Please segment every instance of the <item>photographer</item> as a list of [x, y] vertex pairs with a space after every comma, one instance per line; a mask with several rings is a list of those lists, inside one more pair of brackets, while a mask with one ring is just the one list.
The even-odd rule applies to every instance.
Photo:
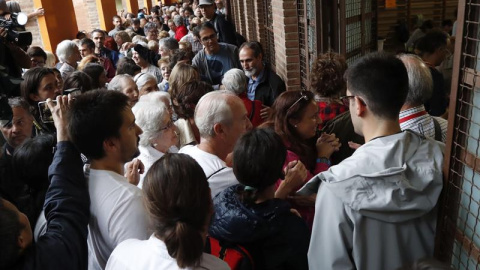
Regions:
[[[0, 26], [0, 65], [4, 68], [0, 68], [0, 72], [5, 73], [14, 78], [20, 78], [22, 74], [22, 68], [30, 69], [31, 63], [30, 59], [25, 51], [20, 48], [18, 44], [8, 41], [7, 37], [8, 33], [8, 29], [4, 27]], [[12, 19], [8, 10], [5, 0], [0, 0], [0, 25], [4, 25], [4, 24]]]
[[0, 199], [0, 251], [0, 269], [86, 269], [88, 256], [87, 247], [87, 242], [90, 201], [86, 182], [83, 175], [82, 164], [79, 153], [71, 142], [67, 131], [66, 114], [71, 103], [70, 99], [65, 96], [61, 96], [56, 98], [58, 103], [55, 107], [50, 99], [48, 105], [52, 113], [57, 130], [57, 146], [54, 158], [49, 170], [49, 177], [51, 184], [48, 190], [44, 206], [47, 223], [47, 232], [40, 237], [36, 243], [32, 244], [32, 231], [24, 214], [6, 200]]

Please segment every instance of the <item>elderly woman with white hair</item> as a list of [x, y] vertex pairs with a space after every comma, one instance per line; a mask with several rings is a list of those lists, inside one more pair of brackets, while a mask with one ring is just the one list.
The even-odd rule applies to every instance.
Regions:
[[138, 88], [132, 76], [131, 76], [127, 74], [119, 74], [121, 75], [116, 75], [110, 82], [108, 85], [108, 90], [113, 90], [121, 92], [127, 96], [129, 97], [129, 99], [128, 103], [132, 108], [138, 101], [139, 97], [139, 93]]
[[132, 109], [135, 116], [135, 123], [144, 131], [140, 136], [139, 148], [140, 154], [138, 158], [144, 165], [144, 173], [140, 176], [140, 180], [138, 187], [142, 188], [144, 177], [153, 163], [162, 157], [166, 152], [172, 152], [171, 147], [176, 145], [178, 141], [173, 122], [167, 106], [157, 98], [151, 98], [146, 100], [142, 98]]
[[60, 62], [62, 63], [59, 70], [64, 81], [68, 75], [73, 72], [77, 70], [77, 62], [81, 60], [81, 56], [78, 47], [76, 43], [70, 40], [64, 40], [58, 44], [56, 50], [56, 54]]
[[156, 78], [152, 75], [148, 73], [143, 73], [143, 72], [138, 74], [134, 76], [134, 81], [137, 86], [139, 93], [140, 97], [144, 95], [152, 92], [159, 91], [159, 90]]
[[175, 51], [179, 49], [179, 45], [177, 40], [173, 38], [169, 37], [165, 38], [160, 39], [159, 44], [159, 49], [158, 54], [162, 55], [161, 56], [161, 58], [164, 58], [172, 56]]
[[226, 72], [223, 77], [222, 84], [225, 89], [232, 92], [242, 99], [246, 107], [248, 116], [253, 126], [256, 127], [263, 123], [263, 119], [261, 117], [261, 110], [263, 107], [262, 102], [258, 100], [253, 100], [248, 99], [247, 93], [248, 83], [248, 79], [243, 71], [237, 68], [233, 68]]
[[175, 39], [179, 42], [181, 38], [188, 34], [188, 30], [186, 26], [184, 24], [184, 20], [182, 16], [180, 15], [175, 15], [173, 19], [173, 21], [176, 27], [175, 34]]

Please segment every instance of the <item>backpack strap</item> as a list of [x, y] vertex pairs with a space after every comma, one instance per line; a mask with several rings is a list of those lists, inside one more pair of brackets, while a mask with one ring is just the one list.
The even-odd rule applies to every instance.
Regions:
[[434, 124], [435, 134], [434, 139], [438, 141], [442, 142], [442, 132], [441, 127], [438, 121], [438, 120], [433, 117], [432, 118]]
[[249, 118], [250, 121], [252, 121], [254, 117], [255, 113], [255, 101], [251, 101], [252, 107], [251, 112]]
[[227, 168], [225, 167], [223, 167], [219, 169], [213, 173], [209, 176], [208, 175], [207, 180], [209, 179], [214, 175]]

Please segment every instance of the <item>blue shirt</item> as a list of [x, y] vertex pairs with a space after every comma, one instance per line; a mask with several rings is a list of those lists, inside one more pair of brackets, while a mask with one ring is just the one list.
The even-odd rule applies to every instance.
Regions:
[[206, 58], [210, 77], [214, 85], [222, 84], [221, 83], [224, 74], [231, 69], [236, 67], [232, 65], [230, 59], [229, 52], [224, 44], [220, 44], [220, 49], [217, 54], [211, 55], [206, 54]]
[[256, 89], [261, 81], [262, 81], [264, 74], [264, 70], [266, 69], [263, 69], [254, 81], [252, 78], [249, 78], [248, 88], [247, 95], [249, 100], [255, 100], [255, 93]]

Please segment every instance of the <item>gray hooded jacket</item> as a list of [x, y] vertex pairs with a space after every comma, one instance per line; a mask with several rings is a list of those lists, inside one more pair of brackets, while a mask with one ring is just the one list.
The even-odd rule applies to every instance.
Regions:
[[[318, 191], [312, 235], [308, 256], [310, 269], [336, 269], [383, 270], [394, 269], [423, 257], [433, 255], [436, 224], [436, 206], [442, 187], [442, 168], [444, 144], [428, 139], [408, 130], [394, 135], [374, 139], [357, 149], [353, 155], [339, 164], [316, 176], [299, 191], [300, 195]], [[318, 188], [321, 181], [322, 185]]]

